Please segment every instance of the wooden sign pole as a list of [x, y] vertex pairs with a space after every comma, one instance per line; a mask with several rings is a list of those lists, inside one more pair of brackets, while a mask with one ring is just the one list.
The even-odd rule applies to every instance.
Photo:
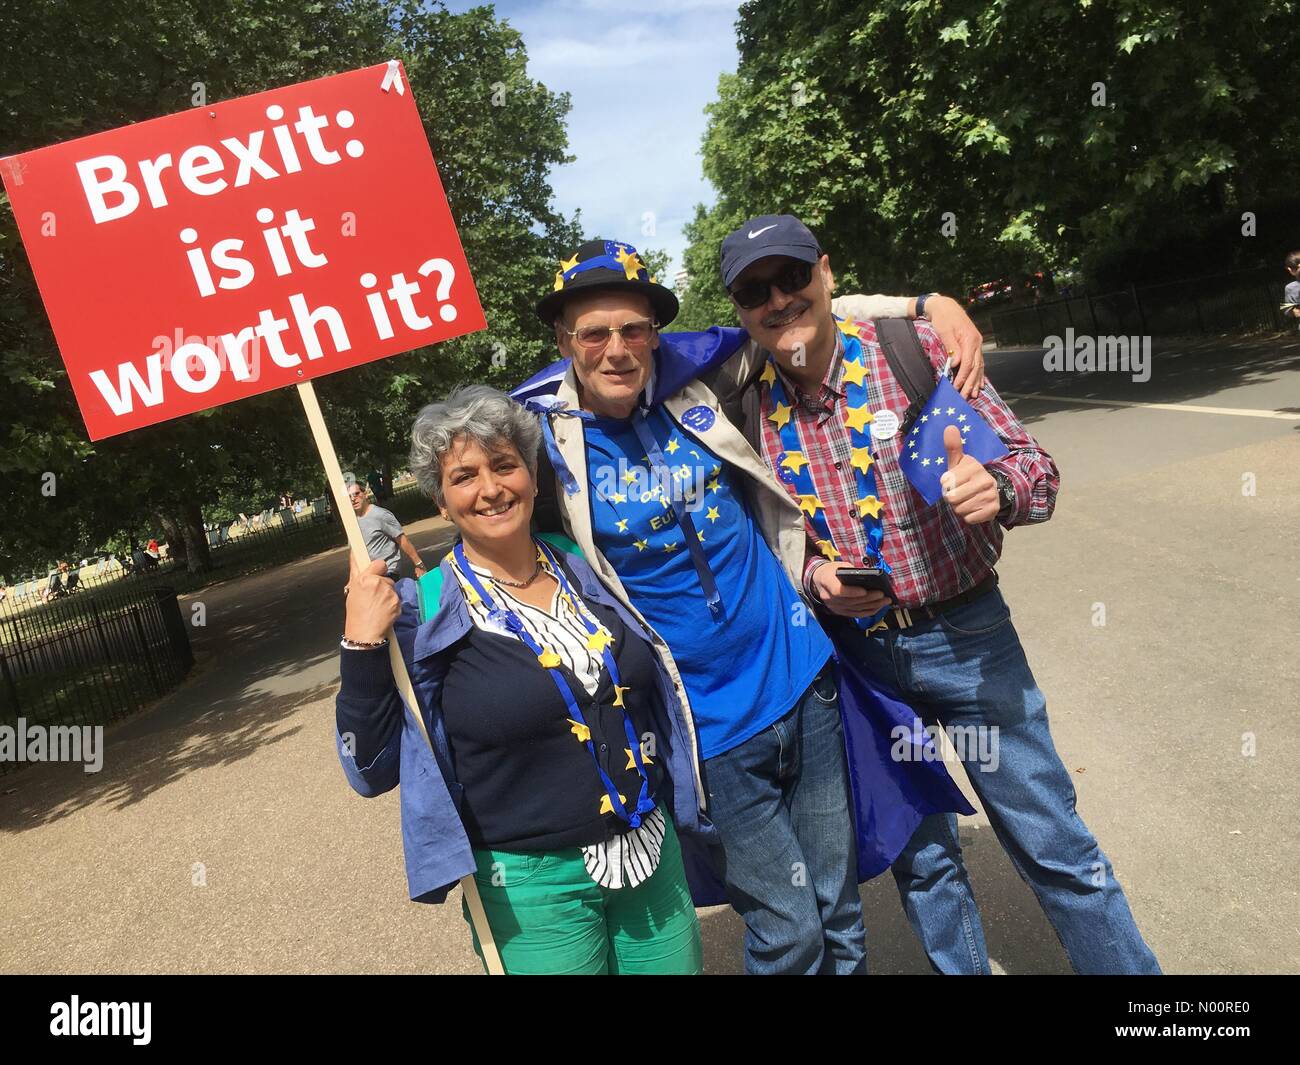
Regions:
[[[351, 552], [359, 567], [365, 567], [371, 561], [355, 514], [344, 489], [343, 476], [312, 383], [309, 379], [296, 385], [324, 467], [336, 510], [342, 518]], [[460, 882], [489, 974], [502, 975], [504, 971], [473, 874], [461, 878]], [[433, 745], [419, 708], [408, 672], [392, 628], [387, 633], [387, 644], [393, 676], [400, 696], [432, 751]]]

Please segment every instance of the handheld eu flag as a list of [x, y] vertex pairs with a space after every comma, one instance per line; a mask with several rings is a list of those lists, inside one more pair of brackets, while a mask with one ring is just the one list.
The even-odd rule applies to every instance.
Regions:
[[961, 432], [964, 453], [972, 456], [982, 463], [988, 463], [1009, 454], [1005, 444], [974, 409], [956, 390], [945, 375], [941, 378], [911, 430], [901, 444], [900, 465], [907, 479], [928, 504], [933, 505], [943, 496], [940, 479], [947, 469], [944, 430], [951, 424]]

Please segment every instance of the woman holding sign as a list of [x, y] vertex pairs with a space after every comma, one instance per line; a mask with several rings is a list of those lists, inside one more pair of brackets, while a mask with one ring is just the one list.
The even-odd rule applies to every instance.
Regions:
[[[441, 565], [419, 581], [390, 582], [380, 574], [381, 562], [353, 572], [348, 588], [337, 713], [339, 755], [350, 782], [363, 796], [382, 794], [399, 783], [410, 895], [418, 901], [441, 901], [458, 878], [473, 872], [507, 973], [698, 973], [702, 967], [699, 931], [674, 826], [699, 830], [698, 805], [690, 767], [689, 724], [641, 624], [605, 591], [570, 541], [530, 535], [541, 431], [536, 420], [506, 396], [485, 386], [470, 386], [421, 411], [412, 432], [411, 470], [461, 536]], [[391, 624], [406, 660], [434, 750], [403, 711], [383, 645]]]

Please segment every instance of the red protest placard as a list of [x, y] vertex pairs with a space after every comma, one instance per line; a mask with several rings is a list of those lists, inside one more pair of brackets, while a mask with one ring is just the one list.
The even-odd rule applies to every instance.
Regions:
[[482, 329], [486, 324], [418, 112], [400, 65], [384, 64], [203, 107], [10, 157], [0, 167], [55, 336], [92, 440], [106, 437]]

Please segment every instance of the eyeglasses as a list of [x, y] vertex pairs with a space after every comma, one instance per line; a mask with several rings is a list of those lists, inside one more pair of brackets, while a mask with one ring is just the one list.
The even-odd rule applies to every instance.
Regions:
[[624, 323], [618, 327], [599, 325], [584, 326], [576, 330], [563, 329], [582, 347], [587, 350], [599, 350], [607, 345], [613, 333], [618, 333], [626, 346], [630, 348], [643, 346], [649, 342], [654, 331], [658, 326], [658, 322], [644, 319]]
[[804, 289], [811, 283], [813, 264], [804, 261], [796, 260], [789, 263], [770, 279], [755, 279], [728, 290], [740, 308], [750, 310], [760, 307], [768, 301], [772, 285], [776, 285], [784, 294], [791, 295]]

